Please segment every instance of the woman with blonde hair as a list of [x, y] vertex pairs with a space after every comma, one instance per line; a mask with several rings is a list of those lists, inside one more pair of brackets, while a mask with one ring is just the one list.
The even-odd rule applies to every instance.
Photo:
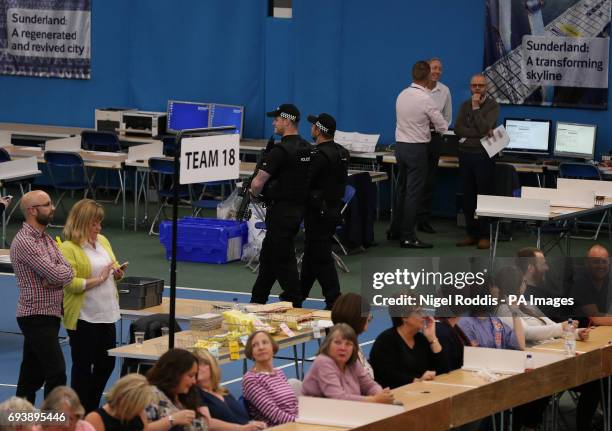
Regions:
[[100, 408], [88, 414], [85, 420], [92, 424], [96, 431], [139, 431], [143, 430], [147, 421], [144, 411], [145, 407], [153, 401], [154, 393], [154, 389], [143, 375], [137, 374], [128, 374], [117, 381], [106, 395], [107, 403]]
[[266, 428], [266, 423], [259, 421], [250, 421], [248, 413], [243, 405], [236, 400], [228, 390], [220, 385], [221, 379], [221, 372], [216, 358], [207, 350], [202, 349], [197, 351], [197, 355], [199, 363], [197, 382], [203, 405], [209, 408], [211, 417], [209, 429], [212, 431], [254, 431], [261, 430]]
[[[0, 404], [0, 418], [7, 419], [11, 413], [17, 412], [22, 413], [34, 413], [37, 411], [30, 402], [24, 398], [13, 396], [1, 403]], [[5, 431], [32, 431], [34, 428], [34, 422], [16, 421], [11, 424], [4, 424], [2, 429]]]
[[73, 269], [74, 279], [64, 287], [64, 312], [63, 323], [69, 335], [72, 361], [71, 384], [81, 399], [87, 413], [98, 408], [103, 391], [115, 365], [115, 359], [107, 354], [107, 350], [116, 346], [116, 331], [115, 324], [120, 318], [117, 287], [115, 281], [123, 277], [123, 270], [119, 266], [109, 242], [100, 232], [104, 214], [104, 208], [92, 199], [82, 199], [71, 208], [64, 229], [65, 240], [60, 247], [61, 252]]
[[38, 428], [47, 431], [95, 431], [92, 425], [81, 419], [84, 417], [85, 411], [75, 391], [69, 387], [65, 386], [58, 386], [52, 390], [44, 401], [41, 406], [41, 411], [44, 411], [64, 414], [64, 421], [56, 423], [54, 422], [44, 423]]

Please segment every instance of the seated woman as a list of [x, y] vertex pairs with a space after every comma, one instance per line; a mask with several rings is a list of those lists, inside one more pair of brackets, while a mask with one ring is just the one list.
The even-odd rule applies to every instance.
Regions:
[[394, 388], [421, 380], [432, 380], [436, 373], [448, 372], [445, 357], [441, 354], [442, 348], [436, 335], [435, 320], [430, 316], [425, 316], [421, 308], [416, 306], [390, 306], [389, 310], [393, 326], [379, 334], [375, 341], [370, 354], [370, 362], [374, 370], [375, 378], [380, 385]]
[[227, 389], [220, 385], [221, 379], [221, 372], [219, 366], [215, 357], [206, 350], [203, 349], [198, 351], [197, 355], [199, 364], [197, 383], [202, 402], [204, 406], [208, 407], [211, 416], [209, 429], [212, 431], [254, 431], [266, 429], [266, 423], [258, 421], [250, 421], [249, 415], [242, 403], [238, 402]]
[[393, 396], [387, 387], [384, 391], [367, 373], [357, 359], [358, 345], [357, 338], [353, 329], [345, 323], [339, 323], [333, 327], [322, 345], [319, 353], [303, 382], [302, 391], [303, 395], [339, 399], [383, 403], [393, 403]]
[[206, 431], [208, 427], [208, 412], [206, 408], [201, 406], [200, 399], [196, 385], [196, 378], [198, 371], [198, 360], [193, 354], [186, 350], [180, 349], [172, 349], [163, 354], [147, 374], [147, 379], [151, 385], [155, 386], [153, 399], [149, 405], [145, 408], [146, 418], [150, 423], [146, 426], [147, 431], [167, 431], [171, 429], [189, 431]]
[[436, 333], [442, 349], [441, 353], [445, 360], [445, 364], [444, 368], [449, 372], [461, 368], [463, 365], [464, 346], [469, 345], [469, 341], [466, 336], [458, 325], [459, 317], [439, 317], [436, 323]]
[[107, 403], [100, 408], [88, 414], [85, 419], [88, 422], [94, 427], [96, 431], [142, 431], [148, 423], [143, 409], [152, 402], [154, 397], [153, 388], [148, 382], [144, 376], [139, 374], [128, 374], [117, 381], [112, 387], [106, 395]]
[[[368, 329], [368, 325], [372, 317], [370, 313], [370, 307], [367, 301], [362, 301], [361, 295], [354, 293], [345, 293], [337, 298], [331, 311], [331, 319], [334, 324], [345, 323], [349, 325], [354, 331], [358, 337]], [[365, 356], [360, 346], [357, 346], [357, 353], [358, 355], [357, 360], [363, 367], [371, 378], [374, 378], [374, 373], [372, 368]]]
[[282, 371], [273, 368], [273, 358], [278, 349], [278, 345], [269, 333], [263, 331], [256, 331], [249, 336], [245, 348], [245, 356], [255, 362], [253, 368], [245, 373], [242, 380], [244, 397], [248, 402], [250, 416], [255, 420], [264, 422], [271, 426], [294, 421], [298, 414], [298, 403], [296, 394]]
[[120, 279], [123, 275], [109, 242], [101, 233], [104, 210], [100, 204], [90, 199], [82, 199], [71, 208], [64, 229], [65, 240], [60, 247], [62, 253], [73, 269], [74, 278], [64, 289], [63, 309], [64, 309], [63, 323], [69, 335], [72, 361], [71, 384], [82, 402], [87, 413], [99, 407], [103, 391], [115, 365], [115, 358], [106, 352], [116, 346], [116, 331], [115, 324], [120, 318], [117, 287], [115, 280]]
[[[8, 399], [0, 403], [0, 417], [4, 418], [8, 418], [10, 414], [15, 412], [28, 413], [36, 413], [37, 410], [34, 407], [29, 401], [24, 398], [13, 396]], [[15, 422], [12, 424], [3, 424], [3, 431], [33, 431], [35, 428], [35, 424], [33, 418], [30, 422], [24, 421]]]
[[43, 423], [37, 427], [34, 427], [35, 430], [62, 431], [94, 431], [92, 425], [82, 419], [84, 415], [85, 411], [75, 391], [69, 387], [65, 386], [58, 386], [52, 390], [42, 403], [41, 407], [41, 411], [64, 413], [66, 421], [65, 423], [52, 423], [54, 422]]

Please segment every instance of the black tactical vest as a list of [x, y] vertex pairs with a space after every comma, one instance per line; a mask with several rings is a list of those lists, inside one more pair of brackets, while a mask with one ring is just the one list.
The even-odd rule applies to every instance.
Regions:
[[308, 194], [309, 169], [312, 149], [312, 145], [303, 139], [298, 135], [291, 135], [283, 138], [282, 142], [274, 146], [283, 150], [286, 155], [284, 164], [276, 175], [267, 182], [267, 186], [264, 190], [265, 199], [269, 201], [291, 201], [302, 204], [306, 202]]

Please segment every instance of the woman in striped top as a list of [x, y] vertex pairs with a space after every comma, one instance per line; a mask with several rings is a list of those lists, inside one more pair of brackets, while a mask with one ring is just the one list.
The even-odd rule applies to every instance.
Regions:
[[243, 396], [248, 401], [250, 415], [255, 420], [265, 422], [270, 426], [294, 421], [298, 414], [298, 403], [297, 398], [284, 373], [273, 368], [273, 356], [278, 350], [278, 346], [270, 334], [264, 331], [256, 331], [249, 336], [245, 348], [245, 356], [256, 363], [253, 368], [243, 376]]

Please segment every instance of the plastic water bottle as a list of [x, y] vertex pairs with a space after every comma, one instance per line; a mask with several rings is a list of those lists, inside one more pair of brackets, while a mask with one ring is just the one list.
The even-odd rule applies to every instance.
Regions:
[[527, 372], [533, 371], [534, 367], [535, 369], [534, 360], [532, 354], [528, 353], [526, 356], [524, 367], [524, 371]]
[[576, 353], [576, 332], [575, 328], [573, 324], [573, 320], [570, 318], [567, 323], [567, 328], [563, 331], [564, 347], [565, 355], [569, 357], [574, 357]]

